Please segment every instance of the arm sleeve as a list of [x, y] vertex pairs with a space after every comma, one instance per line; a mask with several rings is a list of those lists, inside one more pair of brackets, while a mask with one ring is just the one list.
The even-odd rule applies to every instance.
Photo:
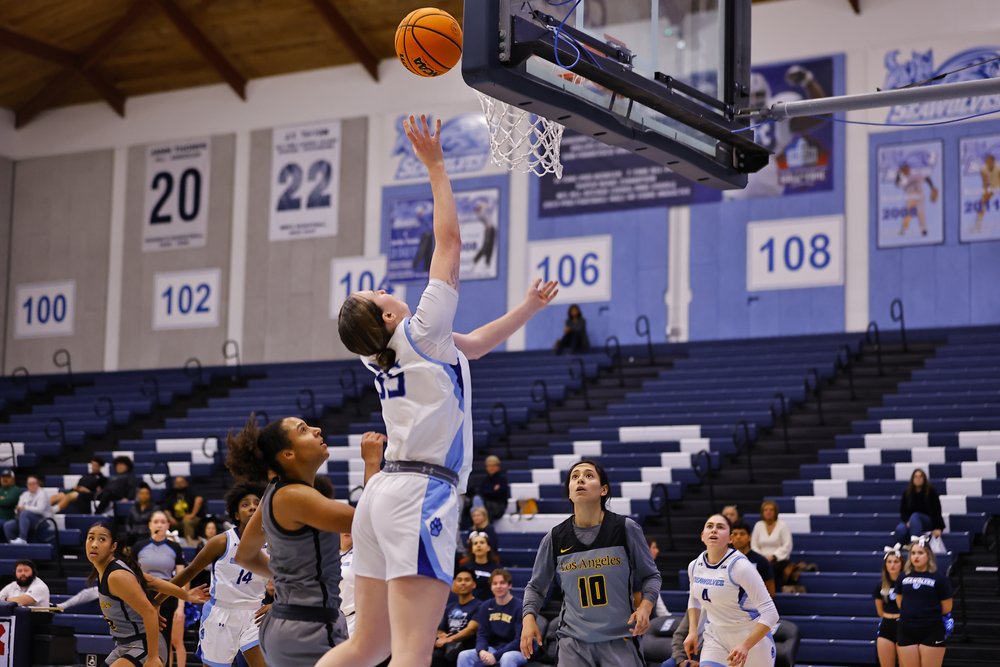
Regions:
[[524, 590], [523, 614], [533, 614], [538, 617], [552, 583], [555, 572], [552, 549], [551, 531], [543, 537], [538, 549], [532, 571], [531, 577]]
[[480, 607], [477, 615], [478, 627], [476, 637], [476, 642], [475, 649], [477, 652], [485, 650], [489, 647], [490, 630], [489, 617], [489, 604], [484, 602]]
[[688, 658], [683, 645], [689, 630], [689, 620], [686, 612], [680, 621], [672, 636], [671, 645], [671, 656], [678, 665]]
[[20, 490], [6, 494], [0, 502], [0, 508], [12, 510], [18, 505], [20, 496]]
[[773, 601], [770, 596], [754, 565], [748, 560], [740, 557], [729, 569], [731, 580], [746, 592], [749, 601], [760, 615], [755, 621], [767, 626], [773, 631], [779, 620], [779, 616]]
[[648, 600], [655, 607], [659, 595], [662, 582], [662, 578], [653, 560], [641, 528], [631, 518], [626, 518], [626, 533], [632, 568], [634, 581], [642, 583], [641, 591], [643, 599]]
[[35, 604], [31, 606], [46, 607], [50, 606], [50, 592], [48, 586], [41, 580], [36, 577], [36, 578], [29, 587], [27, 593], [29, 595], [35, 600]]
[[457, 351], [452, 336], [454, 319], [459, 299], [458, 292], [441, 280], [431, 279], [423, 292], [415, 313], [409, 322], [409, 332], [415, 346], [424, 354], [432, 358], [449, 363], [454, 363], [457, 359]]
[[942, 601], [953, 597], [953, 591], [948, 577], [939, 571], [935, 587]]
[[789, 560], [793, 548], [793, 544], [791, 530], [785, 522], [777, 520], [780, 542], [775, 553], [776, 559], [780, 561]]
[[0, 589], [0, 601], [7, 601], [11, 594], [11, 589], [15, 584], [15, 582], [12, 582]]
[[658, 595], [654, 607], [654, 612], [655, 616], [660, 617], [664, 617], [669, 616], [669, 612], [661, 596]]
[[92, 586], [82, 590], [73, 596], [57, 606], [63, 609], [84, 604], [98, 599], [98, 590], [96, 586]]
[[694, 592], [694, 561], [692, 561], [688, 567], [689, 586], [690, 590], [688, 605], [688, 609], [694, 608], [700, 610], [701, 608], [700, 601]]

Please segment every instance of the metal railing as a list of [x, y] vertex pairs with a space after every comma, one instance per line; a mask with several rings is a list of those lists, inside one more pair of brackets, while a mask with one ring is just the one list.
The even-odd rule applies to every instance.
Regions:
[[296, 404], [302, 415], [311, 418], [318, 418], [316, 407], [315, 393], [311, 389], [305, 388], [298, 390], [296, 397]]
[[955, 574], [958, 579], [958, 606], [960, 611], [961, 617], [959, 624], [963, 641], [968, 642], [969, 638], [967, 624], [968, 614], [966, 598], [966, 588], [963, 570], [963, 554], [959, 553], [955, 553], [947, 574], [950, 579]]
[[354, 411], [357, 416], [362, 416], [362, 410], [357, 375], [354, 368], [347, 367], [341, 370], [339, 381], [340, 386], [344, 393], [354, 399]]
[[508, 460], [512, 458], [511, 440], [510, 435], [511, 432], [507, 408], [503, 402], [498, 402], [493, 405], [490, 415], [490, 425], [501, 428], [503, 433], [502, 438], [506, 446], [506, 454]]
[[900, 326], [900, 332], [903, 351], [908, 353], [908, 345], [906, 331], [903, 303], [901, 299], [897, 298], [890, 303], [890, 316], [893, 322], [898, 322]]
[[585, 409], [591, 409], [591, 404], [589, 396], [585, 365], [582, 359], [575, 358], [570, 361], [568, 372], [572, 380], [580, 380], [581, 390], [584, 400]]
[[647, 355], [648, 365], [655, 365], [655, 358], [651, 332], [651, 326], [649, 318], [645, 315], [639, 315], [636, 320], [635, 325], [635, 330], [638, 337], [646, 339]]
[[155, 406], [159, 404], [160, 396], [160, 389], [158, 379], [152, 376], [143, 377], [140, 387], [140, 394], [144, 397], [152, 399]]
[[[746, 420], [739, 420], [734, 426], [732, 438], [735, 447], [738, 453], [746, 452], [747, 460], [748, 480], [751, 484], [755, 482], [755, 477], [753, 469], [752, 450], [755, 438], [751, 436], [749, 424]], [[742, 439], [738, 436], [742, 435]]]
[[548, 434], [554, 432], [551, 419], [551, 407], [547, 384], [544, 379], [536, 379], [532, 386], [531, 393], [531, 397], [534, 402], [542, 404], [542, 414], [546, 421]]
[[619, 387], [624, 387], [625, 383], [622, 364], [622, 358], [620, 341], [617, 336], [613, 335], [606, 339], [604, 347], [605, 353], [611, 361], [612, 365], [612, 372], [617, 371], [619, 382]]
[[184, 366], [185, 375], [190, 378], [194, 379], [196, 386], [200, 387], [205, 385], [201, 361], [196, 357], [191, 357], [185, 361]]
[[72, 384], [72, 364], [70, 352], [64, 348], [60, 348], [55, 351], [52, 358], [53, 364], [58, 368], [65, 368], [67, 373], [67, 380], [70, 385]]
[[10, 461], [10, 467], [14, 468], [17, 464], [17, 459], [16, 450], [13, 441], [0, 441], [0, 447], [6, 446], [9, 447], [10, 452], [9, 456], [0, 456], [0, 462]]
[[[711, 453], [704, 449], [692, 454], [692, 468], [699, 478], [699, 481], [707, 483], [709, 495], [709, 500], [711, 508], [715, 508], [714, 482], [712, 478], [711, 461]], [[703, 470], [701, 467], [703, 462]]]
[[[791, 453], [791, 448], [788, 427], [789, 414], [788, 411], [788, 400], [783, 392], [778, 392], [773, 395], [769, 409], [774, 423], [776, 426], [780, 418], [786, 453]], [[780, 401], [781, 411], [777, 412], [774, 407], [775, 398]]]
[[[810, 368], [807, 372], [804, 381], [805, 393], [807, 397], [811, 393], [815, 396], [817, 403], [818, 416], [820, 424], [825, 424], [825, 420], [822, 403], [822, 380], [818, 369], [814, 368]], [[813, 379], [813, 384], [810, 386], [810, 379]]]
[[[153, 466], [153, 470], [149, 475], [150, 480], [155, 485], [163, 484], [166, 485], [167, 480], [169, 477], [169, 465], [164, 461], [156, 461]], [[156, 475], [158, 474], [157, 470], [162, 470], [162, 479], [157, 480]]]
[[15, 384], [23, 383], [24, 385], [28, 385], [30, 378], [30, 373], [26, 367], [22, 366], [18, 366], [12, 370], [10, 376]]
[[[216, 465], [220, 465], [224, 463], [221, 459], [222, 459], [221, 447], [217, 439], [213, 436], [207, 436], [202, 439], [201, 447], [202, 453], [206, 458], [211, 458]], [[216, 440], [215, 450], [210, 453], [208, 450], [208, 443], [212, 440]]]
[[35, 527], [36, 534], [39, 527], [47, 523], [51, 523], [53, 531], [53, 539], [55, 554], [55, 559], [58, 575], [61, 579], [65, 577], [65, 570], [62, 551], [61, 539], [58, 525], [53, 517], [44, 517]]
[[871, 321], [867, 328], [864, 341], [868, 344], [873, 344], [875, 349], [878, 372], [879, 376], [884, 375], [884, 369], [882, 357], [879, 328], [876, 322]]
[[44, 431], [45, 437], [52, 439], [56, 439], [61, 445], [66, 446], [66, 432], [64, 420], [58, 417], [52, 417], [46, 425]]
[[665, 483], [656, 483], [652, 485], [649, 500], [650, 509], [661, 517], [665, 521], [668, 544], [668, 549], [672, 551], [675, 548], [673, 535], [671, 510], [669, 500], [669, 490]]
[[[838, 351], [835, 362], [835, 370], [839, 371], [841, 370], [845, 372], [848, 378], [850, 395], [852, 401], [857, 399], [855, 388], [853, 369], [854, 361], [854, 356], [849, 345], [845, 344]], [[843, 358], [840, 354], [844, 354]]]

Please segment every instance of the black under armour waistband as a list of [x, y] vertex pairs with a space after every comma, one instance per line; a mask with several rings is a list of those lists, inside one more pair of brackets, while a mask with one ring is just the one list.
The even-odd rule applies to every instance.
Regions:
[[425, 462], [415, 461], [386, 461], [381, 472], [394, 473], [418, 473], [427, 475], [446, 482], [454, 486], [458, 486], [459, 476], [452, 470], [443, 466]]
[[330, 608], [299, 605], [281, 604], [273, 604], [269, 613], [274, 617], [280, 619], [309, 622], [328, 623], [335, 623], [340, 615], [337, 609]]

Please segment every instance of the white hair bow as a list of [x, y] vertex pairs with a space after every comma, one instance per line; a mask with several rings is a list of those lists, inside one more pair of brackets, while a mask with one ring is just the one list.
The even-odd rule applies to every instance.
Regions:
[[894, 546], [884, 546], [884, 559], [888, 558], [891, 554], [901, 559], [901, 544], [897, 542]]
[[913, 543], [915, 543], [922, 548], [926, 548], [930, 539], [928, 535], [912, 536], [911, 539], [911, 547]]

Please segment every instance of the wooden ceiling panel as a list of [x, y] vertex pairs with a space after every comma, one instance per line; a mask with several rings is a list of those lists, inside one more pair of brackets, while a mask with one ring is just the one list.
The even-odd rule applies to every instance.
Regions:
[[27, 1], [12, 1], [0, 3], [0, 25], [25, 36], [71, 51], [80, 52], [86, 49], [101, 33], [127, 12], [134, 0], [31, 0]]
[[59, 71], [60, 67], [41, 60], [33, 56], [19, 53], [6, 48], [0, 48], [0, 108], [13, 109], [24, 103], [42, 88], [49, 79]]

